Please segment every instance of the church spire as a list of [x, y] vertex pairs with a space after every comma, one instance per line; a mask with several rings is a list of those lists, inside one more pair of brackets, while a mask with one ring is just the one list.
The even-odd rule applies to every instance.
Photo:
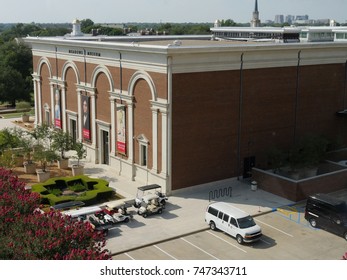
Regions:
[[254, 10], [251, 22], [251, 27], [260, 27], [259, 13], [258, 8], [258, 2], [259, 1], [255, 0], [255, 10]]

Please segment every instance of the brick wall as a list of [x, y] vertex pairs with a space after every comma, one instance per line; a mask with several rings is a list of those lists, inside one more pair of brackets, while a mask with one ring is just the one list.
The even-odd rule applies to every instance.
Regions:
[[[227, 71], [177, 74], [173, 75], [172, 130], [172, 187], [175, 189], [243, 175], [244, 161], [246, 157], [255, 156], [256, 167], [266, 169], [268, 165], [267, 153], [273, 146], [286, 151], [298, 140], [308, 134], [323, 135], [331, 140], [342, 139], [345, 134], [342, 121], [336, 116], [336, 112], [341, 110], [342, 102], [344, 95], [345, 69], [343, 64], [300, 66], [299, 72], [297, 67], [284, 67]], [[240, 103], [242, 103], [242, 110], [240, 115]], [[237, 144], [240, 136], [240, 146]]]
[[252, 179], [258, 183], [258, 187], [268, 192], [275, 194], [293, 201], [299, 201], [307, 198], [309, 195], [317, 193], [328, 193], [343, 189], [347, 187], [347, 169], [342, 169], [321, 175], [302, 180], [297, 181], [291, 180], [285, 177], [279, 176], [270, 172], [269, 172], [255, 168], [252, 171]]

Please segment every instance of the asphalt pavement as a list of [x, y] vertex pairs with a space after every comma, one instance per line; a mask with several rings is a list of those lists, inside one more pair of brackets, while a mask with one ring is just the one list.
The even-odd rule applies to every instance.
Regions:
[[[133, 214], [133, 218], [129, 223], [119, 224], [115, 227], [111, 229], [107, 238], [106, 248], [110, 250], [113, 255], [128, 251], [207, 229], [208, 227], [204, 220], [205, 211], [209, 203], [216, 201], [226, 201], [254, 216], [263, 214], [285, 205], [292, 205], [294, 202], [283, 198], [260, 189], [252, 190], [251, 182], [246, 180], [239, 180], [236, 178], [229, 179], [208, 184], [173, 191], [169, 198], [163, 213], [149, 216], [145, 218], [137, 214], [137, 209], [133, 207], [128, 208], [129, 212]], [[138, 186], [147, 185], [147, 182], [133, 181], [118, 175], [118, 172], [113, 168], [109, 166], [96, 164], [84, 161], [85, 169], [85, 174], [92, 177], [101, 178], [109, 181], [109, 186], [115, 189], [117, 193], [123, 197], [122, 201], [131, 202], [136, 196]], [[16, 127], [14, 119], [0, 119], [0, 129], [7, 127]], [[69, 164], [73, 164], [72, 160]]]

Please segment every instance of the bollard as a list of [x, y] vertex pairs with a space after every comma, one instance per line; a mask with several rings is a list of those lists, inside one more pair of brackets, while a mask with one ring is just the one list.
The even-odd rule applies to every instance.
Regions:
[[257, 182], [256, 181], [252, 181], [251, 184], [251, 189], [252, 191], [256, 191], [257, 189]]

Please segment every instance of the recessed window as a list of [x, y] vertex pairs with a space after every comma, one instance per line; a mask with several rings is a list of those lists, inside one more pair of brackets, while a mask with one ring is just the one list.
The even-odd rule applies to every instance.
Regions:
[[142, 166], [146, 166], [147, 168], [148, 160], [148, 147], [149, 141], [146, 137], [146, 136], [142, 134], [137, 137], [137, 138], [139, 145], [139, 164]]
[[142, 145], [140, 145], [141, 153], [140, 151], [141, 157], [141, 163], [139, 163], [143, 166], [147, 166], [147, 145], [140, 144]]
[[45, 111], [45, 123], [46, 125], [50, 125], [50, 111]]

